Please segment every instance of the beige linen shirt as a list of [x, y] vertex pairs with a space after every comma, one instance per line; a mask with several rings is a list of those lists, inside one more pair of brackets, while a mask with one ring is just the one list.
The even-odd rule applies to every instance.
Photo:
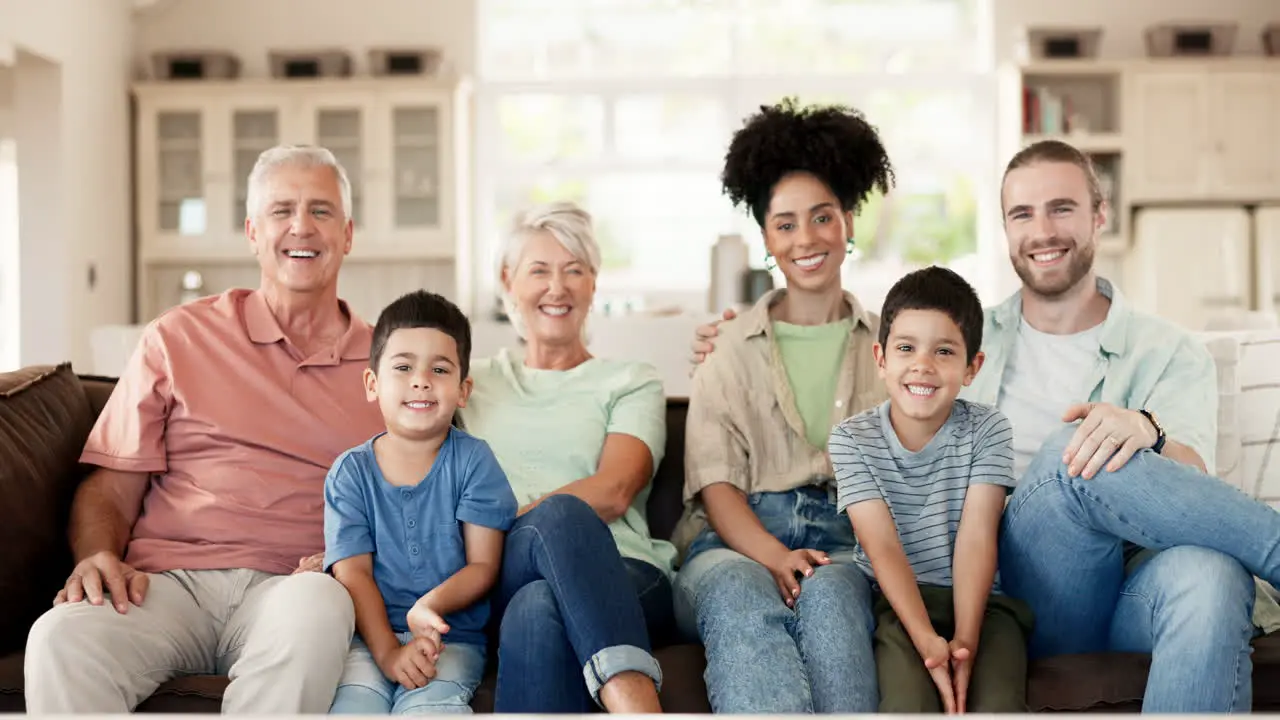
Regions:
[[[685, 446], [685, 510], [672, 538], [682, 555], [707, 522], [699, 495], [703, 488], [718, 483], [730, 483], [747, 494], [762, 492], [782, 492], [806, 485], [829, 486], [834, 473], [825, 447], [816, 447], [808, 441], [773, 331], [770, 310], [785, 295], [785, 288], [766, 293], [747, 313], [721, 325], [716, 346], [694, 375], [687, 418]], [[831, 410], [831, 426], [888, 398], [875, 364], [872, 349], [877, 338], [879, 317], [865, 310], [852, 294], [844, 293], [853, 321]]]

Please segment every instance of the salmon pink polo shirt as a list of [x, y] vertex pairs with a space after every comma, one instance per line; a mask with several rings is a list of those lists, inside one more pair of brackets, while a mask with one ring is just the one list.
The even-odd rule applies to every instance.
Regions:
[[88, 439], [81, 461], [104, 468], [152, 474], [124, 560], [143, 572], [245, 568], [280, 574], [292, 573], [301, 558], [323, 552], [324, 481], [336, 457], [384, 429], [376, 403], [367, 402], [361, 376], [368, 362], [372, 329], [341, 304], [350, 319], [348, 329], [336, 344], [306, 358], [286, 337], [259, 291], [235, 289], [169, 310], [146, 327], [139, 344]]

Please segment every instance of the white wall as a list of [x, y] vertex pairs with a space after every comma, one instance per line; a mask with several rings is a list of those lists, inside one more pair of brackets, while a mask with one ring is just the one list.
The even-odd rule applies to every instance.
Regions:
[[177, 49], [213, 48], [230, 52], [240, 58], [242, 77], [268, 78], [268, 50], [343, 48], [352, 54], [357, 75], [367, 73], [367, 50], [380, 46], [427, 46], [441, 48], [447, 64], [462, 75], [472, 74], [475, 62], [475, 0], [369, 0], [360, 3], [347, 0], [164, 0], [138, 14], [135, 25], [135, 68], [149, 68], [153, 52]]
[[4, 60], [0, 58], [0, 137], [11, 137], [13, 130], [13, 115], [12, 102], [13, 80], [13, 68], [5, 64]]
[[[18, 49], [15, 83], [14, 121], [18, 143], [23, 273], [37, 270], [22, 286], [23, 341], [21, 363], [26, 364], [69, 360], [85, 368], [90, 364], [89, 329], [99, 324], [128, 322], [131, 308], [131, 264], [128, 76], [132, 34], [130, 0], [0, 0], [0, 46], [14, 46]], [[91, 289], [87, 281], [90, 267], [96, 267], [97, 285]], [[57, 74], [56, 103], [48, 88]], [[24, 133], [35, 139], [23, 142]]]
[[17, 353], [18, 317], [17, 283], [18, 279], [18, 205], [16, 167], [16, 153], [13, 141], [14, 132], [12, 106], [13, 78], [14, 72], [11, 67], [0, 65], [0, 373], [20, 366]]
[[13, 101], [14, 111], [14, 133], [18, 171], [18, 265], [22, 275], [19, 279], [17, 304], [19, 365], [54, 363], [67, 359], [70, 320], [75, 306], [70, 297], [70, 258], [74, 245], [69, 232], [73, 220], [56, 206], [65, 186], [64, 150], [61, 123], [49, 121], [62, 115], [62, 78], [60, 65], [19, 49], [14, 72]]

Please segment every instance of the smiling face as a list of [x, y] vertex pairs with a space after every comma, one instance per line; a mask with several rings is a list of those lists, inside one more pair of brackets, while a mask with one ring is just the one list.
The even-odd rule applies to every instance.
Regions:
[[983, 362], [983, 353], [976, 353], [973, 362], [967, 364], [965, 342], [961, 329], [949, 314], [938, 310], [902, 309], [893, 319], [885, 345], [876, 344], [873, 349], [880, 376], [885, 381], [894, 415], [922, 422], [944, 423], [960, 390], [971, 383]]
[[353, 228], [351, 220], [344, 215], [337, 174], [331, 168], [322, 166], [311, 167], [283, 165], [270, 170], [262, 180], [259, 195], [262, 200], [253, 216], [246, 220], [246, 233], [260, 266], [264, 288], [295, 293], [336, 292], [338, 273], [344, 258], [350, 252]]
[[367, 398], [378, 403], [389, 433], [401, 438], [423, 440], [438, 437], [448, 429], [457, 408], [464, 407], [472, 387], [471, 378], [462, 378], [456, 341], [448, 334], [436, 328], [398, 328], [388, 337], [376, 372], [366, 368], [364, 375]]
[[580, 343], [583, 330], [595, 293], [595, 277], [588, 263], [574, 255], [547, 230], [532, 232], [525, 240], [519, 257], [515, 264], [504, 269], [503, 280], [506, 289], [523, 321], [525, 338], [529, 341], [550, 344]]
[[1092, 280], [1093, 264], [1098, 234], [1105, 223], [1105, 205], [1095, 208], [1085, 171], [1074, 163], [1042, 161], [1011, 169], [1006, 175], [1002, 192], [1005, 229], [1011, 261], [1026, 290], [1048, 299], [1060, 297]]
[[840, 269], [847, 252], [847, 241], [851, 235], [852, 213], [843, 211], [838, 200], [827, 185], [812, 174], [797, 172], [783, 177], [774, 187], [768, 208], [765, 214], [763, 231], [767, 250], [775, 259], [786, 280], [789, 289], [818, 293], [839, 288], [841, 283]]

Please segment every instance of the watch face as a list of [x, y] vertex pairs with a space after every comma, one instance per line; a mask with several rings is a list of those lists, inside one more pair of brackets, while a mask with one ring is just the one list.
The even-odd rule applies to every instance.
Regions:
[[1150, 422], [1156, 430], [1158, 437], [1165, 434], [1163, 427], [1154, 412], [1143, 409], [1141, 412]]

